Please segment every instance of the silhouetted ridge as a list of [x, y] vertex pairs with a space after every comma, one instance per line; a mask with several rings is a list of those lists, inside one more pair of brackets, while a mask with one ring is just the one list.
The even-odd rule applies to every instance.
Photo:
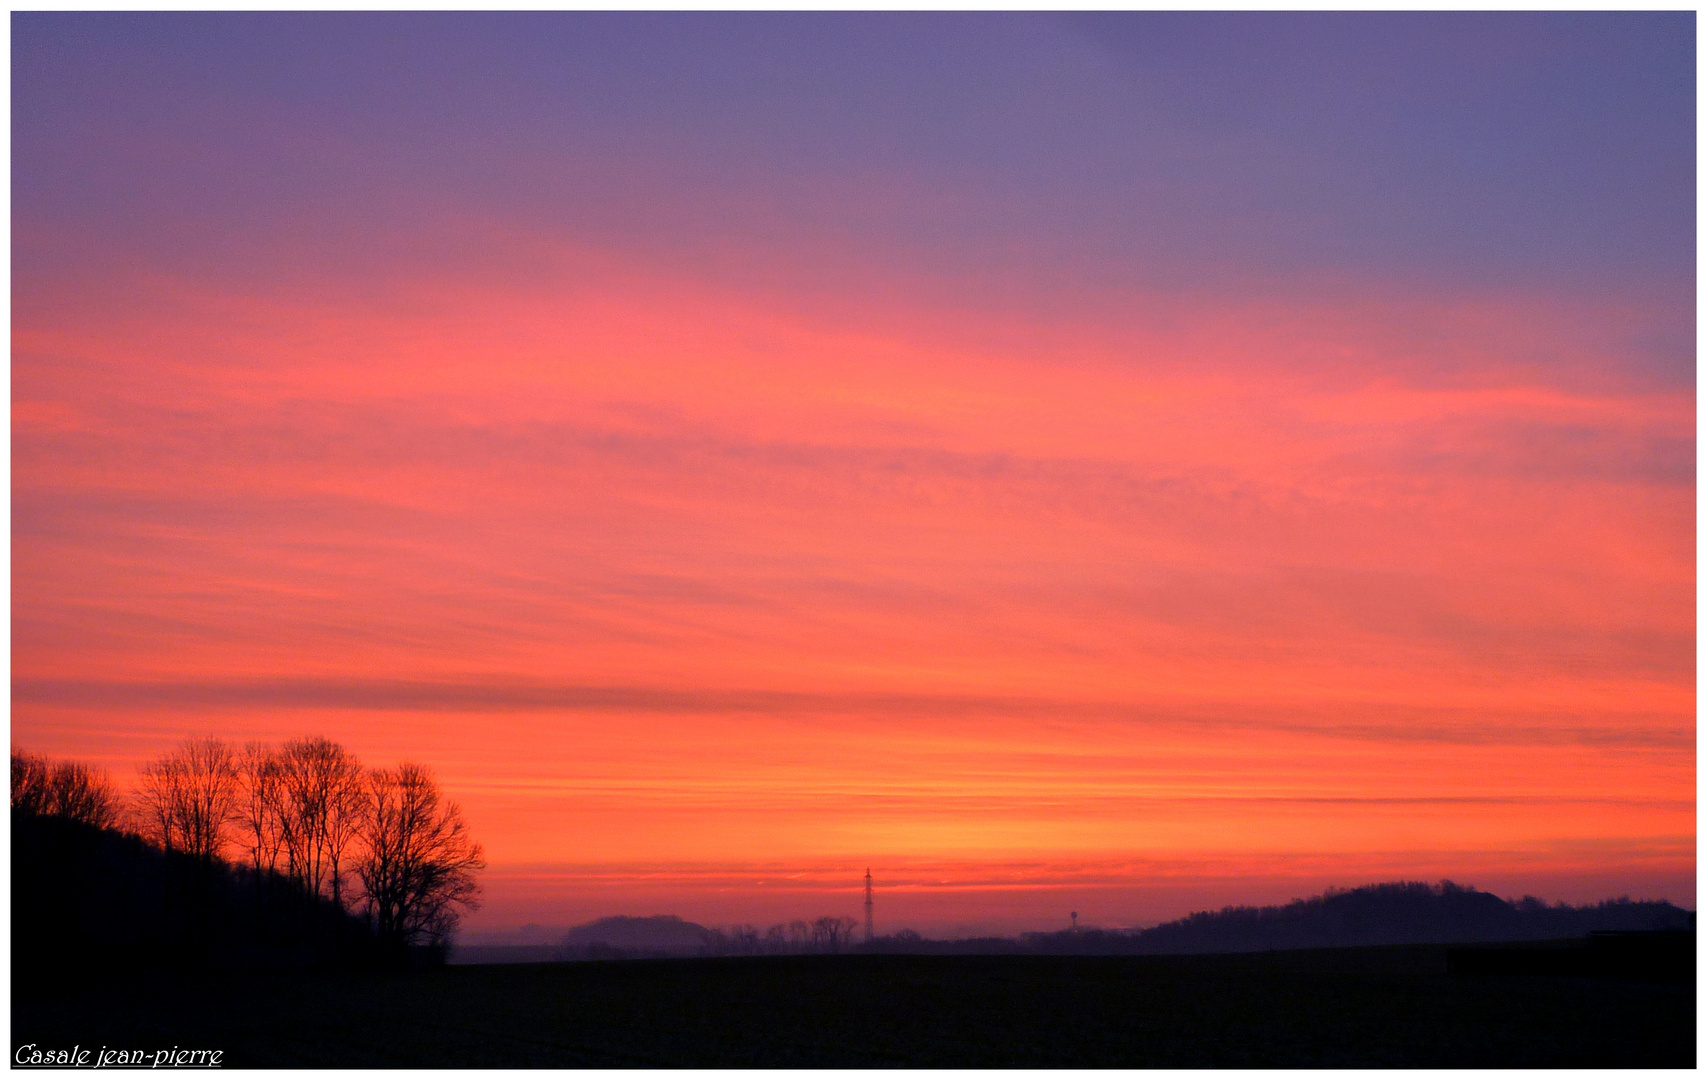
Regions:
[[372, 961], [377, 945], [367, 923], [325, 898], [309, 895], [284, 878], [158, 849], [137, 836], [65, 818], [12, 813], [12, 929], [14, 972], [37, 977], [116, 967], [305, 967]]
[[656, 915], [650, 917], [610, 916], [570, 929], [561, 942], [561, 959], [600, 959], [710, 956], [720, 953], [721, 937], [708, 928], [672, 915]]
[[[14, 958], [20, 969], [48, 965], [61, 974], [89, 966], [220, 967], [312, 966], [382, 958], [391, 963], [441, 962], [463, 912], [477, 906], [477, 872], [485, 867], [481, 846], [473, 841], [455, 803], [443, 797], [428, 768], [409, 762], [393, 768], [365, 768], [344, 748], [322, 736], [292, 740], [280, 748], [249, 742], [239, 753], [217, 738], [201, 736], [142, 766], [128, 809], [103, 771], [77, 762], [57, 762], [14, 748], [11, 757]], [[226, 860], [233, 846], [246, 853], [246, 866]], [[361, 904], [362, 915], [351, 914], [345, 903]]]
[[1045, 952], [1187, 954], [1377, 945], [1503, 942], [1573, 938], [1597, 931], [1693, 930], [1695, 914], [1663, 901], [1633, 901], [1623, 898], [1585, 906], [1549, 905], [1531, 896], [1515, 902], [1446, 880], [1434, 885], [1414, 881], [1371, 885], [1274, 906], [1237, 906], [1197, 914], [1141, 931], [1083, 931], [1025, 935], [1032, 948]]

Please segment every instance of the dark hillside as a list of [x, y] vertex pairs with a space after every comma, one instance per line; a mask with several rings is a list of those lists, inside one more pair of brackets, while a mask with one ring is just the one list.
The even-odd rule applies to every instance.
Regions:
[[1365, 886], [1275, 906], [1223, 908], [1135, 932], [1085, 931], [1027, 935], [1026, 940], [1036, 951], [1087, 954], [1194, 954], [1404, 944], [1449, 944], [1553, 940], [1580, 937], [1593, 932], [1694, 930], [1694, 914], [1664, 901], [1613, 900], [1589, 906], [1549, 905], [1530, 897], [1513, 903], [1489, 893], [1449, 883], [1401, 882]]
[[245, 868], [160, 851], [135, 836], [69, 819], [12, 814], [12, 923], [14, 998], [27, 992], [26, 980], [45, 980], [105, 968], [264, 968], [307, 967], [374, 959], [374, 947], [365, 922], [273, 875], [256, 875]]

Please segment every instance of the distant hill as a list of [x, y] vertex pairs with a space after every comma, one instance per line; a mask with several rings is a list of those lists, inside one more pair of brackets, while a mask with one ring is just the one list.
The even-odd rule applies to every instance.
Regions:
[[[1399, 881], [1334, 891], [1282, 905], [1225, 907], [1142, 930], [1085, 930], [1026, 934], [1016, 938], [930, 940], [909, 931], [843, 947], [853, 953], [964, 955], [979, 954], [1114, 955], [1232, 953], [1357, 946], [1496, 943], [1573, 939], [1598, 931], [1693, 931], [1695, 914], [1665, 901], [1610, 900], [1580, 907], [1545, 903], [1530, 896], [1514, 901], [1445, 880], [1437, 884]], [[805, 953], [817, 950], [800, 937], [758, 936], [708, 928], [673, 915], [647, 917], [611, 916], [570, 929], [556, 946], [518, 943], [458, 945], [452, 959], [459, 963], [503, 963]]]
[[717, 954], [723, 950], [723, 937], [711, 929], [672, 915], [657, 915], [649, 917], [611, 916], [570, 929], [560, 944], [561, 959], [694, 957]]
[[1278, 906], [1239, 906], [1195, 913], [1185, 918], [1140, 931], [1083, 931], [1025, 935], [1025, 941], [1034, 951], [1072, 953], [1192, 954], [1376, 945], [1505, 942], [1579, 937], [1595, 931], [1694, 930], [1694, 913], [1663, 901], [1611, 900], [1588, 906], [1549, 905], [1532, 897], [1510, 902], [1493, 894], [1445, 881], [1435, 885], [1419, 882], [1394, 882], [1340, 890]]

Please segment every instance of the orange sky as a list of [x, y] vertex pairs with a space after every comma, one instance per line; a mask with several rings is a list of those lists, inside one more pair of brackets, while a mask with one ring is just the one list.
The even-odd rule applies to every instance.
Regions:
[[[773, 71], [839, 35], [724, 68], [721, 52], [818, 23], [724, 20], [722, 44], [643, 21], [567, 22], [587, 75], [542, 44], [556, 21], [458, 53], [500, 23], [373, 23], [194, 21], [53, 20], [18, 24], [12, 329], [12, 744], [103, 763], [121, 780], [184, 736], [336, 738], [369, 763], [427, 762], [461, 804], [492, 865], [472, 931], [662, 911], [719, 925], [857, 913], [866, 866], [880, 884], [880, 928], [966, 933], [1146, 921], [1380, 880], [1448, 877], [1510, 895], [1695, 898], [1695, 408], [1692, 304], [1670, 249], [1672, 175], [1641, 139], [1668, 148], [1663, 109], [1570, 113], [1623, 98], [1550, 89], [1605, 62], [1661, 79], [1643, 34], [1626, 39], [1562, 19], [1501, 34], [1375, 35], [1340, 58], [1393, 56], [1349, 97], [1327, 61], [1268, 71], [1269, 30], [1244, 54], [1179, 23], [1220, 83], [1105, 50], [1104, 25], [960, 23], [947, 40], [992, 53], [903, 62], [937, 24], [872, 17], [866, 62]], [[1434, 50], [1456, 57], [1455, 98], [1425, 111], [1451, 145], [1500, 168], [1448, 170], [1411, 109], [1440, 92]], [[669, 69], [638, 89], [605, 51]], [[984, 80], [965, 97], [937, 59]], [[1642, 186], [1605, 179], [1643, 161]], [[1555, 137], [1580, 172], [1556, 169]]]
[[[19, 322], [14, 331], [14, 742], [101, 761], [121, 773], [188, 732], [275, 737], [322, 731], [373, 761], [429, 761], [463, 804], [495, 867], [481, 924], [584, 917], [640, 903], [723, 920], [780, 908], [764, 867], [846, 881], [813, 903], [854, 909], [854, 869], [999, 882], [1015, 863], [1064, 881], [985, 896], [958, 922], [921, 894], [916, 918], [1000, 927], [1054, 916], [1062, 891], [1089, 890], [1116, 923], [1179, 913], [1150, 877], [1225, 878], [1220, 899], [1377, 877], [1443, 875], [1572, 897], [1655, 890], [1687, 902], [1693, 871], [1693, 486], [1653, 450], [1693, 445], [1691, 394], [1543, 381], [1493, 353], [1558, 350], [1591, 365], [1596, 346], [1532, 304], [1406, 305], [1398, 314], [1432, 343], [1423, 363], [1395, 353], [1390, 303], [1285, 311], [1208, 303], [1093, 329], [997, 324], [918, 335], [916, 312], [868, 310], [856, 321], [662, 279], [563, 272], [527, 291], [421, 280], [359, 305], [160, 290], [132, 315]], [[658, 866], [691, 880], [731, 874], [711, 898], [658, 886]], [[1288, 357], [1331, 356], [1299, 373]]]

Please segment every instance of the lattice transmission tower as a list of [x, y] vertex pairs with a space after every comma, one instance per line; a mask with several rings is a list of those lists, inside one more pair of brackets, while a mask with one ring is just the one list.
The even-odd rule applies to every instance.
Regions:
[[865, 877], [864, 914], [865, 918], [864, 933], [864, 940], [868, 943], [872, 942], [874, 937], [872, 876], [868, 866]]

